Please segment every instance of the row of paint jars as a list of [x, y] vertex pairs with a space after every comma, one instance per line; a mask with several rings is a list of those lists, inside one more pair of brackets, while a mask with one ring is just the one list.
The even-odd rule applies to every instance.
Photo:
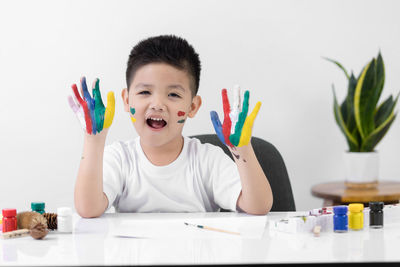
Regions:
[[[364, 223], [364, 213], [363, 215], [364, 205], [361, 203], [353, 203], [346, 206], [347, 205], [334, 206], [333, 209], [334, 213], [333, 220], [333, 227], [334, 232], [347, 232], [348, 229], [355, 230], [362, 230]], [[369, 215], [370, 228], [383, 228], [383, 212], [384, 202], [370, 202], [369, 205], [370, 210]]]

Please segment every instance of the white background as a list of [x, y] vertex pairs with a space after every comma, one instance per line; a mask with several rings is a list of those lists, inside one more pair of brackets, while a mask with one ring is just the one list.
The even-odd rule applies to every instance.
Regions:
[[[160, 34], [175, 34], [188, 40], [200, 55], [202, 69], [199, 93], [203, 99], [203, 104], [197, 116], [185, 124], [184, 135], [214, 133], [209, 117], [210, 109], [222, 113], [220, 90], [238, 84], [251, 91], [250, 110], [258, 99], [263, 104], [253, 127], [253, 135], [267, 140], [276, 146], [284, 158], [292, 184], [297, 210], [307, 210], [322, 206], [322, 200], [311, 196], [311, 187], [317, 183], [344, 180], [342, 154], [347, 147], [344, 137], [335, 123], [332, 108], [333, 101], [331, 83], [335, 84], [340, 102], [344, 99], [347, 83], [345, 76], [336, 66], [322, 59], [323, 55], [338, 60], [349, 70], [354, 70], [356, 77], [364, 65], [381, 50], [386, 68], [386, 81], [381, 100], [391, 94], [397, 94], [400, 89], [400, 28], [400, 1], [324, 1], [320, 0], [300, 1], [277, 0], [273, 1], [81, 1], [0, 1], [0, 178], [0, 208], [16, 208], [20, 211], [29, 210], [31, 201], [45, 201], [46, 211], [53, 212], [60, 206], [73, 206], [73, 190], [82, 150], [83, 134], [77, 120], [68, 105], [67, 96], [71, 94], [71, 84], [78, 83], [81, 76], [86, 75], [89, 85], [98, 76], [103, 97], [112, 89], [116, 95], [116, 114], [107, 141], [107, 145], [116, 140], [126, 140], [137, 136], [128, 116], [123, 110], [120, 92], [125, 86], [126, 64], [130, 50], [141, 39]], [[397, 118], [388, 133], [377, 147], [381, 154], [381, 179], [400, 181], [399, 151], [400, 145], [400, 123]]]

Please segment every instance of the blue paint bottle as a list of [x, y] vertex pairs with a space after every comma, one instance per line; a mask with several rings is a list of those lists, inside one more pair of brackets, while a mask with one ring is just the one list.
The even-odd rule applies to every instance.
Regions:
[[334, 232], [339, 232], [337, 233], [343, 232], [347, 232], [348, 230], [348, 218], [347, 213], [348, 207], [344, 205], [340, 205], [342, 206], [334, 206], [333, 209], [334, 213], [333, 220], [333, 227]]

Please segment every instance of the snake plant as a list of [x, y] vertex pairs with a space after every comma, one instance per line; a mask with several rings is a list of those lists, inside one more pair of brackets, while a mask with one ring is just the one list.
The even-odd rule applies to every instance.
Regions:
[[376, 146], [386, 134], [393, 122], [397, 114], [394, 111], [399, 95], [394, 99], [391, 94], [388, 98], [378, 105], [378, 102], [384, 86], [385, 74], [384, 62], [380, 52], [376, 58], [373, 58], [362, 70], [357, 80], [352, 71], [350, 76], [346, 69], [337, 61], [325, 57], [325, 59], [337, 65], [344, 73], [348, 81], [348, 87], [347, 94], [341, 105], [338, 104], [334, 85], [332, 84], [333, 95], [334, 99], [334, 114], [336, 122], [344, 135], [348, 144], [350, 152], [372, 152]]

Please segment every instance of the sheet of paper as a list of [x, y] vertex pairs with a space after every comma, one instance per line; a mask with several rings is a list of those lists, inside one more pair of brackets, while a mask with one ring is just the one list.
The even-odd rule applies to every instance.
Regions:
[[[267, 216], [248, 216], [244, 217], [212, 218], [199, 218], [149, 219], [142, 219], [138, 220], [130, 219], [122, 222], [117, 229], [111, 230], [111, 235], [122, 237], [145, 238], [236, 238], [234, 239], [241, 238], [260, 239], [264, 232], [267, 219]], [[186, 225], [184, 224], [185, 222], [193, 224], [202, 225], [210, 227], [217, 228], [240, 233], [240, 235], [231, 234], [204, 229]]]

